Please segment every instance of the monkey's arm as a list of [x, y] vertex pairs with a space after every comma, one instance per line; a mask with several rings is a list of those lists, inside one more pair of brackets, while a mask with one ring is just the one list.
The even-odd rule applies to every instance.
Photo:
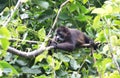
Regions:
[[76, 46], [72, 43], [66, 42], [62, 43], [58, 43], [56, 46], [57, 49], [59, 49], [67, 51], [73, 51], [75, 47]]

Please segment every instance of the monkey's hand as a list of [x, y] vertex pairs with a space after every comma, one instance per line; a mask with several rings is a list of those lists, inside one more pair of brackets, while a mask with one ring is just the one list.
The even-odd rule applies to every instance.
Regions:
[[57, 46], [57, 42], [52, 40], [49, 40], [48, 42], [48, 46], [54, 46], [55, 49]]
[[57, 43], [56, 42], [52, 42], [50, 45], [50, 46], [54, 46], [55, 49], [57, 47]]

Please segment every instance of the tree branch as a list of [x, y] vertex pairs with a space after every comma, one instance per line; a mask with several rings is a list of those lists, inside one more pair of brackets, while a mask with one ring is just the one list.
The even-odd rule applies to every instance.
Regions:
[[[26, 52], [18, 50], [12, 47], [8, 47], [8, 48], [7, 52], [11, 52], [10, 53], [14, 54], [28, 58], [35, 57], [40, 54], [44, 52], [45, 50], [49, 50], [55, 47], [53, 46], [45, 47], [44, 44], [45, 43], [43, 43], [40, 48], [39, 48], [36, 50], [30, 52]], [[82, 47], [90, 47], [92, 45], [88, 44], [83, 44]]]
[[42, 46], [36, 50], [30, 52], [26, 52], [18, 50], [12, 47], [8, 47], [8, 50], [7, 51], [13, 54], [14, 54], [28, 58], [35, 57], [40, 54], [44, 52], [45, 50], [49, 50], [55, 47], [51, 46], [47, 47], [44, 46]]
[[17, 41], [21, 42], [25, 42], [31, 44], [36, 44], [40, 42], [38, 41], [36, 41], [24, 40], [12, 38], [8, 40], [11, 42]]

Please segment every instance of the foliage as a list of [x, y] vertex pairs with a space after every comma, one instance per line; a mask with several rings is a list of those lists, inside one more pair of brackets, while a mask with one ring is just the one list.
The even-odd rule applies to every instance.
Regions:
[[[15, 55], [7, 52], [8, 47], [11, 46], [23, 51], [29, 52], [38, 48], [39, 48], [40, 44], [40, 43], [44, 42], [47, 34], [51, 28], [60, 6], [65, 0], [22, 0], [22, 2], [20, 6], [15, 12], [7, 26], [4, 26], [4, 24], [9, 17], [10, 14], [13, 10], [18, 0], [12, 0], [6, 1], [8, 2], [2, 0], [0, 3], [0, 57], [0, 77], [5, 78], [9, 78], [7, 77], [14, 78], [56, 78], [54, 77], [63, 78], [100, 78], [98, 77], [105, 78], [119, 78], [120, 76], [119, 68], [116, 64], [120, 65], [120, 10], [120, 0], [106, 0], [108, 1], [102, 0], [72, 0], [63, 7], [58, 18], [56, 25], [53, 31], [58, 27], [61, 25], [68, 26], [66, 27], [76, 28], [86, 33], [90, 38], [94, 39], [94, 41], [99, 42], [100, 42], [100, 46], [99, 47], [94, 53], [92, 57], [91, 56], [91, 50], [88, 48], [79, 48], [72, 52], [68, 52], [60, 50], [54, 51], [53, 49], [51, 54], [47, 51], [44, 52], [36, 57], [30, 58], [30, 59]], [[25, 40], [34, 41], [38, 41], [38, 44], [30, 44], [25, 41]], [[16, 41], [10, 41], [10, 39], [16, 39]], [[50, 34], [54, 34], [54, 32]]]

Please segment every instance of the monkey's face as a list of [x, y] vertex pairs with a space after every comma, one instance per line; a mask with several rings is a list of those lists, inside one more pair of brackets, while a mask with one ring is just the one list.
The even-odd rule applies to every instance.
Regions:
[[70, 33], [68, 28], [64, 27], [59, 27], [56, 31], [56, 36], [55, 40], [58, 41], [63, 42], [68, 40], [69, 37], [70, 39], [69, 35], [70, 37]]
[[58, 41], [63, 42], [65, 39], [65, 33], [61, 31], [56, 33], [56, 37], [55, 40]]

